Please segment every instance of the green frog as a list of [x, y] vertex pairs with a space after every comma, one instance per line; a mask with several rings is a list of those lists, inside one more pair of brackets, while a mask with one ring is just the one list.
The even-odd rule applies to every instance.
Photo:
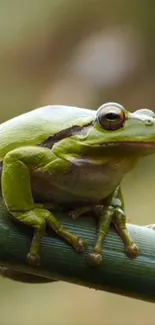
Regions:
[[56, 211], [60, 208], [68, 211], [69, 217], [76, 218], [91, 212], [98, 221], [98, 234], [93, 250], [88, 257], [89, 265], [98, 266], [102, 263], [104, 240], [112, 223], [124, 243], [126, 254], [131, 258], [136, 258], [139, 254], [139, 249], [128, 232], [126, 225], [126, 215], [124, 209], [124, 203], [120, 185], [124, 176], [134, 167], [141, 157], [155, 153], [155, 113], [148, 109], [140, 109], [132, 113], [119, 104], [111, 102], [103, 104], [97, 110], [59, 105], [42, 107], [16, 117], [0, 125], [1, 190], [6, 207], [13, 218], [34, 229], [33, 239], [27, 257], [28, 263], [36, 266], [40, 264], [40, 244], [47, 225], [53, 229], [57, 235], [63, 238], [80, 254], [87, 249], [87, 242], [66, 230], [56, 216]]

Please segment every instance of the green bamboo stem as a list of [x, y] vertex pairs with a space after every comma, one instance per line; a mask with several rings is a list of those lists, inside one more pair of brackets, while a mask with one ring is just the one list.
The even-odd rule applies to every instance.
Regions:
[[137, 259], [133, 260], [128, 259], [124, 252], [124, 246], [118, 235], [111, 229], [105, 241], [104, 252], [104, 257], [102, 266], [97, 268], [92, 268], [86, 263], [88, 254], [92, 249], [94, 245], [96, 237], [96, 228], [95, 221], [90, 217], [82, 217], [76, 220], [69, 219], [66, 215], [58, 215], [68, 230], [83, 238], [87, 239], [89, 244], [88, 249], [84, 254], [78, 254], [64, 241], [50, 232], [44, 236], [41, 247], [41, 266], [33, 268], [27, 265], [26, 256], [29, 249], [32, 236], [32, 230], [14, 222], [5, 209], [0, 196], [0, 262], [1, 266], [5, 266], [17, 271], [39, 276], [41, 278], [60, 280], [92, 288], [114, 293], [147, 301], [155, 302], [155, 232], [147, 228], [134, 225], [128, 225], [129, 230], [133, 238], [141, 250], [141, 254]]

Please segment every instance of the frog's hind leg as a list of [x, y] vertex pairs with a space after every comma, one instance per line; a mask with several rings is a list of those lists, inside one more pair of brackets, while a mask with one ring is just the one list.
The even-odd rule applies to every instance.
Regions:
[[34, 208], [34, 209], [24, 212], [11, 212], [13, 215], [26, 225], [30, 226], [34, 228], [34, 232], [33, 239], [31, 245], [30, 250], [27, 256], [27, 261], [28, 259], [29, 264], [35, 265], [39, 265], [40, 263], [40, 258], [39, 254], [40, 250], [40, 246], [41, 240], [45, 232], [46, 225], [47, 225], [54, 230], [57, 235], [63, 238], [72, 245], [77, 252], [80, 253], [84, 252], [86, 245], [85, 241], [72, 234], [68, 232], [53, 214], [49, 211], [45, 209], [41, 208]]
[[[12, 215], [20, 221], [25, 224], [32, 227], [34, 230], [34, 234], [29, 253], [28, 254], [28, 262], [35, 265], [39, 263], [40, 258], [39, 254], [40, 248], [40, 243], [45, 231], [46, 225], [52, 228], [58, 235], [62, 237], [74, 247], [77, 252], [83, 252], [85, 249], [85, 241], [70, 233], [66, 230], [52, 213], [46, 209], [36, 207], [32, 196], [30, 178], [28, 165], [35, 168], [40, 167], [52, 162], [55, 163], [56, 156], [55, 158], [50, 150], [44, 148], [34, 147], [21, 147], [23, 148], [16, 149], [10, 152], [5, 156], [3, 164], [2, 179], [1, 178], [2, 186], [2, 192], [5, 203], [7, 208]], [[59, 162], [57, 158], [55, 166], [55, 170], [61, 168], [61, 160], [59, 165]]]

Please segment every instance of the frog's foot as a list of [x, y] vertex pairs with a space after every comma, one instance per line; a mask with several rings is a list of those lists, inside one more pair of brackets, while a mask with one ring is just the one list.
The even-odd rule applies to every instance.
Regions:
[[114, 214], [112, 222], [116, 230], [120, 236], [124, 243], [125, 247], [126, 255], [132, 259], [138, 257], [140, 253], [140, 249], [138, 247], [134, 242], [129, 233], [126, 224], [126, 217], [124, 212], [119, 207], [115, 209], [115, 214]]
[[34, 266], [39, 266], [40, 264], [40, 258], [39, 254], [33, 255], [35, 254], [31, 254], [30, 251], [27, 255], [27, 261], [29, 265]]
[[133, 242], [134, 243], [130, 243], [132, 244], [126, 246], [126, 252], [127, 256], [133, 259], [139, 256], [140, 252], [140, 250], [137, 245]]
[[88, 260], [89, 265], [94, 266], [100, 266], [102, 263], [103, 258], [102, 256], [104, 241], [107, 234], [109, 230], [112, 219], [114, 213], [114, 209], [110, 206], [109, 207], [104, 209], [104, 207], [102, 206], [97, 206], [97, 208], [96, 212], [100, 214], [100, 218], [99, 229], [97, 240], [95, 246], [93, 250], [89, 255]]
[[28, 251], [27, 260], [28, 264], [32, 266], [38, 266], [40, 263], [40, 247], [41, 241], [45, 231], [46, 225], [46, 220], [49, 216], [50, 212], [47, 210], [42, 209], [38, 208], [34, 208], [34, 209], [23, 212], [19, 211], [18, 212], [10, 211], [13, 216], [18, 220], [26, 225], [31, 227], [34, 229], [34, 233], [29, 252]]
[[76, 236], [72, 242], [72, 245], [76, 251], [76, 252], [81, 253], [85, 252], [87, 248], [88, 245], [86, 240], [81, 239], [77, 237]]
[[90, 253], [88, 259], [88, 261], [89, 265], [94, 266], [100, 266], [102, 263], [102, 258], [103, 260], [102, 255], [101, 253], [98, 253], [94, 251]]
[[41, 240], [44, 234], [46, 226], [47, 225], [55, 231], [57, 235], [61, 237], [65, 240], [72, 245], [72, 246], [78, 253], [82, 253], [86, 250], [87, 246], [87, 245], [86, 241], [69, 232], [65, 229], [54, 215], [49, 211], [45, 209], [39, 208], [34, 208], [34, 209], [24, 212], [11, 212], [13, 215], [15, 217], [25, 224], [34, 228], [34, 234], [30, 249], [30, 250], [27, 256], [27, 260], [30, 265], [37, 266], [40, 264], [40, 256], [39, 254], [40, 250], [40, 246]]
[[83, 239], [82, 239], [75, 235], [67, 231], [55, 217], [51, 212], [50, 215], [50, 216], [47, 221], [48, 226], [52, 228], [56, 233], [57, 235], [61, 237], [65, 240], [72, 245], [72, 246], [78, 253], [82, 253], [86, 250], [87, 246], [87, 242]]

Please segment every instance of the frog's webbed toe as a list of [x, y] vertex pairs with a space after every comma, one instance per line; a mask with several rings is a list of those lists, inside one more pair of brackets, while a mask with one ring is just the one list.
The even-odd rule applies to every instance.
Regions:
[[139, 256], [140, 250], [136, 244], [134, 243], [131, 244], [126, 246], [126, 253], [128, 257], [133, 259]]
[[82, 253], [86, 251], [84, 250], [86, 250], [88, 245], [87, 246], [87, 241], [80, 238], [76, 238], [78, 239], [72, 243], [72, 245], [74, 248], [78, 253]]
[[90, 253], [88, 259], [88, 261], [89, 265], [94, 266], [100, 266], [102, 263], [102, 258], [103, 260], [102, 255], [101, 253], [98, 253], [94, 251]]
[[34, 266], [39, 266], [40, 264], [40, 255], [39, 254], [33, 255], [33, 254], [29, 252], [27, 255], [27, 261], [29, 265]]

